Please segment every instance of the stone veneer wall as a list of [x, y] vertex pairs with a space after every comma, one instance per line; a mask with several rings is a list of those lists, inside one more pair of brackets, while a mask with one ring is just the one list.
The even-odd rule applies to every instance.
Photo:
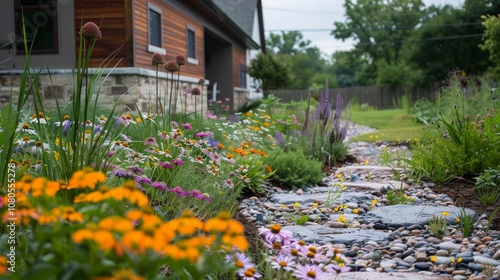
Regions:
[[[149, 105], [155, 112], [156, 104], [156, 71], [139, 68], [118, 68], [114, 69], [104, 69], [102, 75], [95, 84], [94, 92], [99, 92], [98, 105], [111, 108], [116, 103], [119, 112], [136, 111], [147, 112]], [[158, 72], [158, 92], [161, 102], [168, 104], [171, 93], [177, 92], [176, 111], [190, 113], [196, 111], [201, 112], [201, 104], [203, 104], [203, 114], [207, 109], [207, 80], [204, 85], [199, 85], [199, 79], [181, 76], [177, 84], [177, 74], [173, 74], [173, 82], [171, 73]], [[74, 80], [70, 70], [51, 70], [50, 74], [42, 71], [38, 80], [38, 86], [46, 107], [50, 109], [56, 106], [55, 98], [57, 98], [60, 105], [65, 106], [70, 100], [70, 96], [74, 88]], [[13, 102], [16, 103], [19, 92], [21, 71], [0, 71], [0, 106], [8, 102], [11, 90], [13, 94]], [[236, 88], [234, 95], [236, 108], [246, 102], [249, 98], [248, 90]], [[195, 87], [199, 87], [203, 95], [197, 96], [191, 96], [191, 89]], [[175, 98], [175, 94], [171, 96], [173, 104]]]

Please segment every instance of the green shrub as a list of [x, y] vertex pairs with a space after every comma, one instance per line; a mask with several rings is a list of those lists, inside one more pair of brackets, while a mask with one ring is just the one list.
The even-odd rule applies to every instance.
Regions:
[[415, 177], [426, 177], [436, 182], [444, 182], [456, 177], [463, 177], [470, 178], [490, 168], [498, 168], [500, 160], [500, 115], [497, 109], [497, 100], [493, 99], [491, 95], [486, 88], [481, 89], [475, 88], [472, 84], [465, 90], [459, 86], [458, 81], [454, 81], [451, 87], [442, 92], [440, 98], [434, 103], [425, 100], [420, 103], [419, 119], [428, 125], [420, 138], [420, 142], [413, 146], [413, 154], [412, 159], [408, 161]]
[[387, 203], [388, 205], [405, 204], [410, 204], [414, 202], [414, 198], [410, 197], [401, 189], [396, 189], [398, 190], [388, 190], [386, 195]]
[[275, 172], [271, 179], [276, 183], [284, 186], [293, 188], [294, 189], [306, 186], [314, 185], [322, 180], [324, 176], [322, 170], [323, 165], [321, 161], [308, 159], [305, 155], [302, 150], [292, 151], [279, 153], [266, 159], [266, 164], [270, 166]]
[[500, 170], [493, 169], [489, 169], [476, 178], [475, 188], [478, 193], [481, 200], [485, 205], [494, 205], [498, 200], [500, 196]]

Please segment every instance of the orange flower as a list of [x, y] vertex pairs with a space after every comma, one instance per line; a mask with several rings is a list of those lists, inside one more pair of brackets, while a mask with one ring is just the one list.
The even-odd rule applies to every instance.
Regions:
[[179, 218], [167, 222], [171, 229], [180, 234], [186, 235], [190, 235], [194, 234], [197, 230], [201, 230], [203, 227], [203, 225], [201, 221], [195, 217], [194, 217], [192, 212], [188, 210], [185, 210]]
[[136, 188], [135, 181], [128, 181], [123, 184], [123, 186], [121, 187], [111, 189], [108, 193], [110, 198], [112, 198], [118, 201], [124, 199], [128, 201], [141, 207], [149, 205], [149, 200], [145, 194], [140, 191]]
[[219, 149], [224, 149], [225, 147], [222, 143], [218, 143], [217, 146]]
[[125, 279], [130, 280], [144, 280], [145, 278], [141, 276], [136, 275], [132, 270], [128, 269], [122, 269], [114, 272], [112, 276], [98, 276], [93, 278], [93, 280], [121, 280]]
[[108, 217], [103, 219], [99, 221], [98, 226], [100, 229], [122, 233], [129, 231], [134, 229], [134, 226], [131, 220], [118, 216], [111, 216], [113, 217]]
[[7, 273], [7, 258], [4, 256], [0, 255], [0, 275], [8, 274]]
[[153, 236], [140, 230], [133, 230], [125, 233], [121, 240], [124, 247], [129, 250], [136, 253], [142, 253], [148, 250], [148, 249], [152, 249], [156, 248], [162, 245], [157, 243]]
[[40, 216], [36, 208], [34, 208], [30, 205], [28, 201], [17, 201], [16, 208], [15, 210], [10, 211], [10, 210], [5, 212], [3, 216], [3, 222], [7, 224], [7, 221], [13, 221], [17, 226], [21, 223], [25, 225], [29, 224], [30, 222], [30, 218], [34, 220], [38, 220], [39, 216]]
[[53, 215], [57, 216], [64, 220], [71, 222], [83, 222], [83, 214], [79, 212], [76, 211], [73, 207], [69, 206], [61, 206], [52, 210]]
[[271, 167], [267, 165], [265, 165], [265, 170], [269, 173], [271, 173], [273, 171]]
[[90, 168], [86, 168], [83, 170], [81, 170], [74, 173], [73, 174], [68, 183], [68, 189], [80, 188], [82, 189], [87, 188], [94, 189], [98, 183], [103, 182], [106, 180], [106, 175], [100, 172], [95, 172]]
[[184, 260], [188, 260], [193, 263], [197, 262], [197, 261], [201, 254], [199, 247], [197, 244], [191, 244], [190, 240], [179, 240], [176, 244], [172, 245], [167, 245], [163, 251], [163, 255], [169, 257], [175, 261]]
[[115, 238], [112, 233], [106, 230], [98, 229], [95, 224], [91, 224], [86, 228], [80, 229], [73, 233], [71, 237], [72, 241], [79, 244], [85, 241], [95, 242], [99, 246], [101, 250], [108, 251], [113, 249], [117, 249], [118, 244]]

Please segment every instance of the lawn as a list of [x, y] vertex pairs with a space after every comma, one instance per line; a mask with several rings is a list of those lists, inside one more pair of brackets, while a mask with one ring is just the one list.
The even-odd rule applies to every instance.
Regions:
[[353, 141], [366, 141], [370, 142], [379, 141], [402, 141], [411, 140], [418, 138], [419, 134], [425, 125], [416, 123], [412, 115], [403, 109], [389, 109], [387, 110], [377, 110], [355, 111], [353, 110], [351, 120], [358, 124], [368, 126], [377, 129], [378, 132], [360, 135], [354, 138]]

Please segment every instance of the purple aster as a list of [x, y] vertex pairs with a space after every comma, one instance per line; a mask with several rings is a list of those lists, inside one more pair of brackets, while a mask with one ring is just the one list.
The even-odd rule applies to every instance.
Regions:
[[210, 136], [210, 134], [206, 132], [199, 132], [201, 133], [197, 133], [196, 132], [195, 137], [200, 138], [206, 138]]
[[184, 165], [184, 161], [183, 161], [179, 159], [173, 159], [172, 162], [173, 164], [180, 165]]
[[287, 270], [289, 271], [294, 270], [296, 264], [294, 260], [293, 256], [292, 256], [288, 254], [286, 255], [282, 254], [278, 254], [277, 256], [272, 258], [271, 263], [272, 267], [276, 269], [282, 269]]
[[130, 166], [128, 169], [130, 173], [135, 174], [143, 174], [143, 170], [138, 166], [137, 165], [135, 166]]
[[322, 271], [322, 269], [316, 265], [311, 265], [305, 264], [307, 265], [298, 265], [297, 268], [293, 274], [293, 276], [297, 277], [298, 280], [313, 280], [322, 279], [325, 275], [326, 273]]
[[116, 169], [112, 171], [112, 175], [122, 178], [129, 178], [129, 175], [127, 171], [120, 169]]
[[173, 128], [178, 128], [178, 124], [174, 121], [172, 121], [170, 122]]
[[192, 128], [190, 124], [186, 123], [184, 124], [182, 124], [180, 125], [188, 130], [192, 130]]
[[184, 197], [186, 196], [186, 194], [182, 188], [183, 187], [178, 186], [174, 188], [171, 188], [168, 190], [176, 194], [177, 196]]
[[277, 131], [276, 134], [276, 140], [279, 144], [284, 145], [286, 143], [284, 139], [283, 138], [283, 134], [282, 136], [281, 132]]
[[142, 143], [146, 146], [157, 146], [156, 141], [157, 140], [153, 137], [149, 137]]
[[343, 265], [330, 265], [327, 267], [327, 271], [332, 273], [334, 274], [338, 274], [348, 272], [350, 271], [350, 267], [347, 267]]
[[143, 184], [147, 184], [151, 185], [152, 183], [152, 182], [149, 178], [140, 176], [135, 176], [135, 181], [141, 185], [142, 186]]
[[202, 195], [202, 199], [200, 200], [204, 200], [208, 202], [212, 202], [208, 193], [203, 193]]
[[186, 191], [186, 194], [191, 197], [193, 197], [197, 199], [202, 200], [203, 198], [203, 196], [202, 196], [200, 191], [195, 189], [196, 190], [190, 191]]
[[168, 189], [166, 184], [162, 182], [154, 182], [152, 185], [152, 186], [154, 189], [158, 189], [162, 191], [166, 190], [167, 189]]
[[259, 235], [263, 237], [267, 243], [271, 245], [275, 242], [279, 242], [283, 245], [290, 245], [293, 240], [293, 236], [292, 232], [286, 230], [282, 230], [280, 225], [276, 224], [272, 224], [269, 228], [260, 228], [258, 229], [259, 233]]
[[173, 169], [172, 163], [171, 165], [170, 163], [166, 161], [167, 162], [158, 162], [158, 165], [162, 166], [164, 168], [169, 169]]

